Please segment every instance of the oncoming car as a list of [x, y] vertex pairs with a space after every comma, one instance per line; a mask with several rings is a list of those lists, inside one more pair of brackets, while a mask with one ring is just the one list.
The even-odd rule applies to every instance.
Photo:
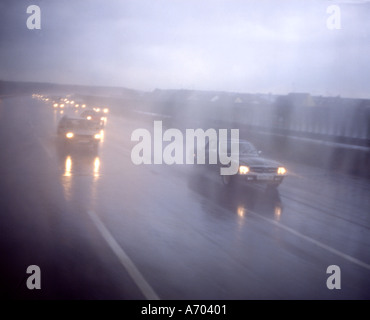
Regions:
[[[262, 157], [260, 153], [251, 142], [244, 140], [227, 140], [227, 152], [231, 157], [231, 150], [235, 150], [231, 145], [235, 143], [239, 143], [239, 165], [238, 172], [233, 175], [221, 175], [223, 184], [227, 186], [232, 186], [237, 183], [240, 184], [262, 184], [269, 188], [277, 188], [282, 182], [287, 174], [287, 169], [279, 162]], [[208, 148], [209, 155], [214, 152], [218, 152], [220, 148], [217, 142], [211, 143], [206, 147], [206, 152]], [[218, 169], [222, 164], [218, 164]]]
[[97, 148], [102, 138], [102, 133], [99, 126], [95, 123], [83, 118], [75, 118], [64, 116], [60, 121], [58, 125], [57, 131], [58, 137], [64, 145], [88, 145]]
[[87, 109], [89, 110], [84, 110], [80, 115], [81, 117], [93, 122], [97, 123], [100, 127], [100, 128], [104, 128], [104, 127], [106, 123], [107, 119], [106, 115], [99, 111], [98, 111], [91, 109]]
[[65, 106], [64, 102], [54, 101], [52, 105], [54, 109], [64, 109], [65, 107]]

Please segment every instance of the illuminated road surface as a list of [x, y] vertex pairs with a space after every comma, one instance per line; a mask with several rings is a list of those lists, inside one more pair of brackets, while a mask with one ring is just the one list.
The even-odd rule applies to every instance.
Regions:
[[[0, 105], [0, 214], [1, 294], [2, 298], [51, 299], [338, 299], [370, 299], [370, 182], [364, 179], [328, 172], [294, 163], [286, 163], [290, 174], [275, 193], [252, 187], [228, 193], [222, 185], [220, 177], [211, 170], [187, 165], [133, 165], [131, 159], [131, 150], [134, 145], [130, 140], [131, 132], [138, 128], [153, 128], [152, 119], [126, 118], [113, 114], [109, 115], [103, 142], [97, 154], [80, 149], [65, 153], [57, 147], [55, 132], [59, 115], [43, 102], [26, 97], [3, 99]], [[28, 265], [38, 265], [41, 270], [41, 290], [29, 290], [26, 285]], [[327, 267], [334, 264], [340, 267], [340, 289], [328, 290], [327, 285]]]

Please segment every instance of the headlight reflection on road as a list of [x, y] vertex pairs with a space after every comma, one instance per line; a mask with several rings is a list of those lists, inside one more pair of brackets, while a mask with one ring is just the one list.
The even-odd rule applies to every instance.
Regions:
[[[64, 174], [63, 176], [67, 177], [71, 177], [72, 175], [72, 167], [73, 163], [72, 158], [69, 154], [65, 159], [64, 168]], [[93, 176], [95, 177], [99, 177], [100, 175], [100, 167], [101, 163], [99, 157], [95, 157], [92, 164], [93, 165], [92, 170]], [[77, 171], [82, 171], [78, 173], [84, 175], [86, 174], [86, 169], [89, 169], [91, 175], [91, 167], [89, 168], [88, 167], [86, 162], [84, 166], [85, 170], [83, 170], [83, 167], [78, 166]], [[82, 172], [84, 171], [85, 171], [85, 173]], [[91, 161], [90, 164], [91, 165]]]
[[247, 212], [248, 214], [248, 211], [244, 204], [239, 204], [236, 209], [237, 217], [237, 221], [238, 231], [239, 233], [242, 229], [245, 223]]
[[94, 177], [96, 177], [96, 178], [100, 176], [100, 161], [99, 157], [96, 157], [94, 161]]
[[[76, 155], [70, 154], [63, 157], [64, 173], [61, 179], [64, 195], [66, 201], [71, 201], [75, 198], [81, 196], [81, 192], [89, 196], [92, 205], [96, 200], [98, 195], [97, 188], [100, 177], [101, 163], [100, 157], [88, 155], [88, 157], [81, 155]], [[83, 191], [79, 190], [81, 185], [83, 185]], [[76, 193], [76, 187], [79, 187], [78, 193]]]
[[246, 210], [244, 206], [240, 205], [237, 207], [237, 213], [239, 217], [243, 218], [245, 216]]
[[67, 156], [66, 160], [65, 161], [65, 169], [64, 176], [69, 177], [73, 174], [71, 174], [72, 166], [72, 161], [71, 156]]
[[67, 201], [69, 201], [71, 200], [73, 195], [72, 190], [72, 159], [70, 155], [69, 155], [65, 158], [64, 165], [64, 176], [63, 174], [64, 179], [62, 179], [62, 187], [63, 185], [64, 196]]
[[274, 217], [276, 221], [279, 221], [282, 213], [282, 206], [279, 204], [277, 204], [274, 209]]

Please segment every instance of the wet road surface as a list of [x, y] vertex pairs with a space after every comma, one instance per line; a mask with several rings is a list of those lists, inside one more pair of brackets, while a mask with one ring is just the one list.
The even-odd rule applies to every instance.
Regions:
[[[29, 97], [3, 99], [0, 105], [0, 212], [1, 296], [5, 298], [46, 299], [333, 299], [370, 299], [370, 182], [366, 179], [325, 171], [321, 169], [285, 161], [289, 174], [276, 192], [257, 187], [240, 188], [231, 192], [225, 189], [218, 175], [202, 166], [180, 165], [134, 165], [131, 160], [131, 150], [135, 143], [130, 140], [131, 133], [138, 128], [153, 129], [153, 120], [143, 117], [125, 117], [114, 114], [109, 115], [103, 141], [97, 153], [83, 148], [77, 148], [71, 151], [61, 150], [56, 142], [56, 126], [60, 115], [47, 104]], [[26, 284], [28, 265], [38, 265], [41, 270], [41, 290], [28, 290]], [[327, 286], [327, 268], [332, 265], [340, 266], [340, 289], [329, 290]]]

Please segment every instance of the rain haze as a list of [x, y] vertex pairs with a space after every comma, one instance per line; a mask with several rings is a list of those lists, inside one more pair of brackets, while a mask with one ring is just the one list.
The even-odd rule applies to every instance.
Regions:
[[[164, 312], [163, 316], [194, 315], [188, 300], [207, 300], [208, 309], [199, 309], [205, 317], [217, 314], [230, 315], [234, 307], [230, 300], [370, 300], [370, 290], [370, 1], [288, 0], [148, 0], [96, 1], [4, 0], [0, 5], [0, 299], [128, 300], [125, 312], [144, 316]], [[161, 305], [169, 309], [155, 309], [158, 305], [145, 300], [165, 300]]]

